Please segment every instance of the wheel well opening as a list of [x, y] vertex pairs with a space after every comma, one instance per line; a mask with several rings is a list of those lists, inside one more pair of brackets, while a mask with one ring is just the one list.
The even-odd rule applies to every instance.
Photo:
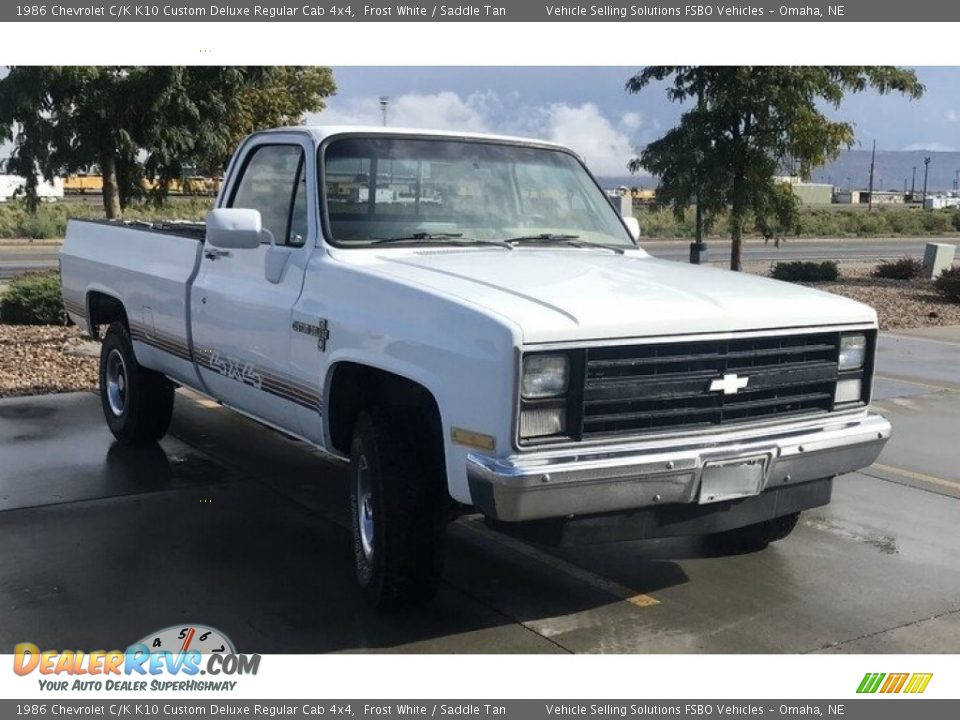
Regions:
[[329, 435], [334, 449], [344, 455], [349, 455], [354, 426], [360, 413], [366, 408], [377, 405], [415, 410], [424, 423], [424, 427], [442, 454], [442, 427], [438, 405], [431, 392], [420, 384], [398, 375], [362, 364], [343, 362], [336, 366], [331, 377], [331, 386], [326, 414], [329, 425]]
[[117, 322], [121, 322], [129, 328], [127, 316], [123, 303], [114, 297], [101, 292], [93, 291], [87, 295], [87, 303], [89, 327], [89, 334], [94, 338], [99, 337], [99, 326]]

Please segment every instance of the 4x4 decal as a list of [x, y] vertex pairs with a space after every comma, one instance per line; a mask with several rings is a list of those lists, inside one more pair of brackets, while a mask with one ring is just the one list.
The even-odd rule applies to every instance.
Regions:
[[209, 349], [199, 349], [196, 354], [197, 363], [202, 366], [227, 378], [315, 411], [320, 413], [322, 406], [318, 389], [292, 377], [260, 367], [252, 362], [224, 355], [218, 351]]
[[209, 362], [209, 367], [213, 370], [224, 376], [239, 382], [250, 385], [258, 390], [262, 389], [263, 381], [252, 362], [244, 362], [234, 357], [224, 356], [218, 351], [214, 350], [210, 355]]

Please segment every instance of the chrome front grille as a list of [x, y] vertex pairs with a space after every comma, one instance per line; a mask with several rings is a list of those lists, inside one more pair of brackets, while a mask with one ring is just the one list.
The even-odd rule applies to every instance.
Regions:
[[752, 420], [832, 411], [838, 374], [839, 332], [824, 332], [812, 334], [773, 336], [591, 348], [586, 351], [581, 435], [583, 439], [666, 429], [721, 425]]

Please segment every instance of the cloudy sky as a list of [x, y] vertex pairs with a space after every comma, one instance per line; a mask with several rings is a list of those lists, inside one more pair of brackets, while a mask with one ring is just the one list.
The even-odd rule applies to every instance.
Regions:
[[[395, 126], [484, 131], [545, 138], [571, 146], [584, 156], [594, 173], [605, 176], [625, 176], [627, 163], [637, 149], [657, 137], [674, 124], [682, 108], [666, 100], [662, 87], [652, 87], [637, 97], [624, 92], [624, 83], [636, 68], [462, 67], [335, 67], [339, 91], [328, 103], [328, 109], [310, 120], [326, 123], [381, 123], [378, 96], [390, 96], [388, 123]], [[960, 149], [960, 68], [919, 68], [918, 73], [928, 90], [920, 101], [910, 101], [898, 96], [881, 97], [870, 92], [848, 98], [835, 114], [855, 123], [859, 146], [868, 149], [875, 138], [879, 149], [951, 151]], [[8, 154], [8, 148], [0, 147], [0, 158]]]
[[[651, 87], [638, 96], [624, 92], [624, 84], [635, 68], [367, 68], [347, 67], [334, 69], [340, 92], [328, 103], [328, 109], [312, 119], [326, 123], [381, 123], [378, 95], [390, 96], [388, 123], [397, 126], [486, 131], [540, 137], [571, 146], [584, 156], [594, 173], [606, 176], [625, 176], [628, 159], [641, 147], [675, 124], [682, 107], [668, 102], [661, 87]], [[910, 101], [898, 96], [883, 97], [871, 92], [849, 97], [834, 115], [855, 123], [859, 146], [868, 149], [875, 138], [879, 149], [960, 151], [960, 68], [918, 68], [918, 73], [928, 92], [920, 101]]]

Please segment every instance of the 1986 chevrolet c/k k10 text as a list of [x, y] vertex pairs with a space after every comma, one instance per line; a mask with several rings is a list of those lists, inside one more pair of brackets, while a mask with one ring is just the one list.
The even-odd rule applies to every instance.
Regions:
[[104, 325], [100, 379], [103, 410], [110, 429], [122, 443], [154, 442], [167, 432], [177, 384], [194, 389], [266, 424], [313, 444], [351, 467], [351, 507], [356, 575], [371, 602], [382, 608], [420, 603], [433, 596], [440, 578], [446, 525], [458, 509], [473, 507], [500, 531], [541, 542], [566, 544], [696, 534], [743, 546], [759, 546], [788, 535], [802, 510], [830, 502], [833, 477], [872, 464], [892, 431], [886, 420], [868, 411], [877, 331], [875, 311], [848, 299], [766, 279], [653, 259], [636, 245], [637, 220], [620, 217], [577, 156], [562, 147], [522, 139], [379, 129], [308, 127], [259, 132], [245, 140], [231, 163], [215, 208], [204, 224], [71, 221], [61, 256], [64, 299], [72, 320], [93, 334]]

